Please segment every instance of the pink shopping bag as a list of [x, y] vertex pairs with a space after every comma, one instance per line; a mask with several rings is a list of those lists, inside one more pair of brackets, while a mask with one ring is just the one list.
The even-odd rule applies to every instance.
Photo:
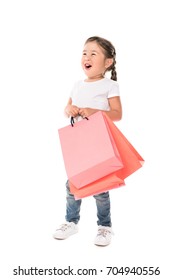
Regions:
[[123, 164], [118, 150], [115, 143], [110, 137], [106, 123], [102, 112], [98, 112], [90, 116], [88, 120], [85, 119], [75, 123], [74, 126], [69, 125], [58, 130], [62, 152], [67, 176], [70, 181], [75, 187], [75, 188], [79, 189], [101, 178], [118, 170], [123, 168]]

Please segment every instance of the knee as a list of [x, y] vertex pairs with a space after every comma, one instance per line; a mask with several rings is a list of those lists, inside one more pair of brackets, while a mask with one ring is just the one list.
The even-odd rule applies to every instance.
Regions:
[[100, 201], [109, 199], [109, 192], [105, 192], [95, 195], [94, 194], [94, 198], [97, 200], [101, 200]]

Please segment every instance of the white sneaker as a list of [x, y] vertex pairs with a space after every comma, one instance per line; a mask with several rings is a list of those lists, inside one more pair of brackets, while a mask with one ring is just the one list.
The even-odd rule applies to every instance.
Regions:
[[53, 235], [54, 238], [57, 239], [65, 239], [74, 234], [78, 232], [78, 228], [76, 224], [72, 222], [67, 222], [61, 225], [60, 226], [55, 232]]
[[94, 242], [95, 245], [102, 246], [106, 246], [110, 244], [111, 242], [111, 238], [113, 233], [111, 227], [105, 226], [99, 226], [98, 228], [98, 232]]

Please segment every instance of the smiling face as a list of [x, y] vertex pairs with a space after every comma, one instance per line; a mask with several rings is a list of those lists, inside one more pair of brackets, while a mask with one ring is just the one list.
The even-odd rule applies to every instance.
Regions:
[[112, 59], [107, 59], [105, 56], [103, 49], [94, 41], [93, 42], [89, 42], [85, 44], [81, 61], [82, 67], [87, 77], [86, 81], [95, 81], [103, 78], [107, 68], [112, 64]]

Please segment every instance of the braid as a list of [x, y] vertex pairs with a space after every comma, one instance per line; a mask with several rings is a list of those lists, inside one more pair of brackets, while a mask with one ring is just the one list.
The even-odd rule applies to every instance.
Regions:
[[111, 79], [117, 81], [117, 76], [116, 68], [115, 64], [116, 66], [116, 61], [114, 57], [114, 61], [112, 65], [111, 66]]
[[116, 54], [114, 49], [112, 56], [113, 60], [113, 61], [112, 65], [108, 67], [106, 71], [111, 71], [111, 79], [117, 81], [117, 77], [116, 66], [116, 58], [115, 60]]

